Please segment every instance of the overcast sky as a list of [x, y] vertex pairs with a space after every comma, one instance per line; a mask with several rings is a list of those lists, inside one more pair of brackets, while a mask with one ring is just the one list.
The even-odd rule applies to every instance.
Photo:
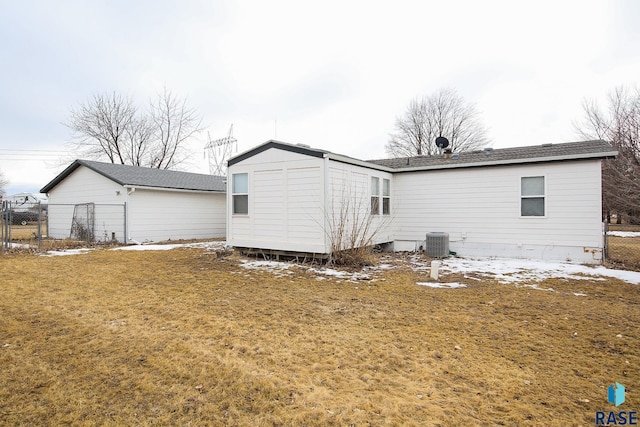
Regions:
[[[640, 75], [640, 1], [449, 1], [309, 1], [277, 0], [262, 1], [174, 0], [62, 0], [58, 1], [0, 0], [0, 170], [10, 182], [6, 194], [24, 191], [36, 192], [63, 169], [58, 160], [76, 158], [69, 148], [70, 132], [64, 125], [70, 110], [97, 93], [123, 92], [144, 105], [165, 87], [199, 110], [212, 137], [225, 137], [232, 122], [240, 153], [270, 139], [305, 144], [362, 159], [386, 157], [384, 148], [397, 116], [402, 115], [411, 99], [452, 87], [467, 101], [476, 105], [494, 148], [564, 142], [578, 139], [573, 124], [582, 117], [582, 103], [585, 98], [602, 100], [616, 85], [636, 86]], [[191, 171], [208, 173], [203, 155], [206, 133], [194, 144]]]

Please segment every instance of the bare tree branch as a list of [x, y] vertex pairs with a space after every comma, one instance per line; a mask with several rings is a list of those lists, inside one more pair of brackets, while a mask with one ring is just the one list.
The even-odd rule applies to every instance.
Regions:
[[603, 112], [595, 101], [583, 101], [584, 119], [574, 125], [579, 135], [584, 138], [607, 140], [619, 151], [616, 159], [608, 159], [603, 162], [602, 174], [603, 178], [603, 210], [608, 217], [611, 213], [617, 213], [619, 223], [622, 215], [626, 215], [626, 221], [633, 223], [640, 223], [640, 91], [636, 88], [632, 90], [624, 87], [618, 87], [609, 93], [607, 113]]
[[5, 195], [6, 187], [8, 186], [9, 182], [9, 180], [5, 177], [3, 172], [0, 169], [0, 198], [1, 198]]
[[186, 101], [178, 98], [165, 88], [163, 93], [158, 96], [156, 102], [152, 102], [147, 112], [140, 111], [134, 104], [132, 99], [114, 92], [110, 94], [96, 94], [87, 102], [72, 110], [66, 126], [71, 129], [75, 149], [84, 157], [116, 163], [165, 169], [175, 168], [188, 157], [186, 142], [202, 130], [200, 118], [195, 109], [188, 107]]
[[469, 151], [480, 148], [487, 144], [486, 130], [479, 121], [479, 115], [474, 106], [465, 102], [453, 89], [443, 89], [428, 97], [412, 100], [403, 116], [396, 119], [395, 128], [385, 148], [388, 154], [394, 157], [407, 157], [419, 155], [433, 155], [438, 153], [438, 149], [435, 144], [435, 139], [439, 136], [446, 136], [453, 151]]
[[155, 103], [151, 103], [150, 110], [150, 116], [154, 129], [155, 150], [150, 163], [150, 167], [165, 169], [182, 163], [186, 158], [183, 148], [185, 142], [202, 131], [202, 121], [194, 108], [189, 108], [186, 103], [186, 99], [180, 100], [165, 88], [163, 93], [158, 96]]

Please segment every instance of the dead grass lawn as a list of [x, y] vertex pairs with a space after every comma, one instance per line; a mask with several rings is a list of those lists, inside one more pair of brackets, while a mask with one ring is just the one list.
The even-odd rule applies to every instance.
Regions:
[[[13, 254], [0, 256], [0, 425], [379, 425], [440, 426], [463, 425], [593, 425], [596, 410], [613, 410], [606, 400], [606, 387], [616, 380], [627, 387], [627, 411], [640, 407], [640, 288], [615, 280], [547, 280], [558, 293], [476, 280], [464, 289], [433, 289], [415, 285], [426, 278], [402, 266], [378, 274], [375, 280], [348, 281], [318, 276], [301, 268], [284, 275], [240, 268], [238, 257], [220, 258], [199, 248], [153, 252], [95, 251], [83, 255], [60, 257]], [[452, 274], [449, 280], [464, 280]]]

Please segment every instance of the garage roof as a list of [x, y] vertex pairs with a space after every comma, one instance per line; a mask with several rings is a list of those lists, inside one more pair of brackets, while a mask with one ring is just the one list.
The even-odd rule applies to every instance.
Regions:
[[47, 193], [79, 167], [83, 166], [121, 185], [185, 190], [200, 191], [226, 192], [226, 177], [169, 170], [101, 162], [77, 159], [55, 178], [41, 189], [40, 193]]

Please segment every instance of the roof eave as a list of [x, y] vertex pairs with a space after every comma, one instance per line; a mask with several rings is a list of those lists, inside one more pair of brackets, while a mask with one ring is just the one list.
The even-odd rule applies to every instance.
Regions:
[[518, 165], [523, 164], [552, 162], [578, 160], [592, 160], [610, 158], [614, 158], [619, 153], [616, 151], [609, 151], [611, 152], [589, 153], [557, 156], [530, 158], [489, 161], [466, 163], [453, 163], [434, 165], [396, 168], [391, 171], [396, 172], [408, 172], [434, 170], [481, 167]]
[[219, 193], [223, 194], [226, 193], [226, 190], [221, 190], [213, 189], [209, 190], [205, 189], [196, 189], [186, 188], [170, 187], [152, 186], [148, 186], [132, 184], [126, 184], [122, 186], [127, 189], [134, 189], [151, 190], [162, 191], [185, 192], [212, 193]]
[[47, 193], [57, 186], [61, 182], [76, 169], [81, 165], [80, 160], [76, 160], [68, 166], [52, 180], [40, 189], [40, 193]]
[[334, 161], [353, 165], [363, 167], [370, 169], [378, 170], [387, 172], [392, 173], [398, 170], [396, 169], [381, 165], [340, 155], [333, 153], [326, 153], [324, 157]]
[[227, 163], [228, 167], [243, 161], [269, 149], [274, 148], [318, 158], [322, 158], [326, 153], [325, 151], [311, 148], [307, 146], [290, 144], [274, 140], [270, 140], [262, 144], [249, 150], [239, 154], [229, 159]]

